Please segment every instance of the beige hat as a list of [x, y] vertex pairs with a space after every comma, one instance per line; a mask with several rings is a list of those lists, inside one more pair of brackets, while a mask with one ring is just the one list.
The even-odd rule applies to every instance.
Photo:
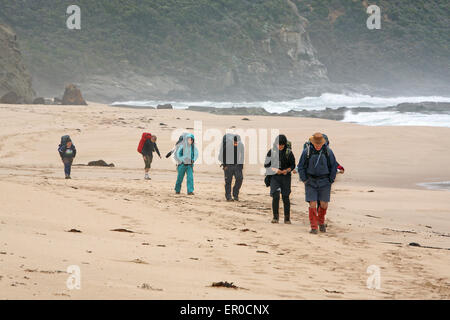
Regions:
[[309, 138], [310, 142], [314, 144], [316, 146], [323, 146], [326, 142], [326, 141], [322, 134], [318, 132]]

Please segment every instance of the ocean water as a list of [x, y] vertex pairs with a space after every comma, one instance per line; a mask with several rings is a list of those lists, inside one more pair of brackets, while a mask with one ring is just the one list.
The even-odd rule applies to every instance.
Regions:
[[[317, 97], [308, 97], [285, 101], [228, 102], [220, 101], [180, 101], [176, 102], [151, 100], [145, 101], [125, 101], [112, 103], [114, 106], [118, 104], [147, 107], [148, 106], [155, 106], [159, 104], [170, 103], [177, 109], [185, 109], [191, 106], [198, 106], [222, 108], [239, 107], [261, 107], [270, 112], [286, 112], [290, 110], [322, 110], [326, 108], [336, 109], [340, 107], [347, 107], [351, 108], [360, 107], [367, 107], [372, 108], [393, 106], [403, 103], [417, 103], [426, 101], [431, 102], [450, 102], [450, 97], [438, 96], [392, 97], [377, 97], [359, 94], [339, 94], [325, 93]], [[433, 126], [450, 127], [450, 115], [434, 114], [429, 115], [414, 113], [382, 112], [369, 112], [354, 114], [351, 112], [347, 112], [343, 121], [372, 126]]]
[[349, 110], [345, 115], [343, 122], [348, 122], [371, 126], [425, 126], [446, 127], [450, 127], [450, 114], [430, 114], [410, 113], [388, 112], [377, 112], [369, 113], [371, 112], [354, 114]]
[[422, 183], [417, 184], [420, 186], [424, 187], [428, 189], [435, 190], [449, 190], [450, 192], [450, 181], [444, 181], [440, 182]]

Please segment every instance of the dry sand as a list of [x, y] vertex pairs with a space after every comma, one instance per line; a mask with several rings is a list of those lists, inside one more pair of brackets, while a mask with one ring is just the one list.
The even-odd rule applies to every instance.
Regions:
[[[426, 246], [450, 248], [450, 191], [424, 190], [417, 183], [450, 180], [450, 129], [425, 127], [368, 127], [325, 120], [252, 116], [245, 122], [242, 116], [222, 116], [178, 110], [145, 110], [114, 108], [98, 104], [84, 107], [0, 105], [0, 299], [333, 299], [450, 299], [450, 250], [410, 247], [411, 241]], [[154, 158], [151, 181], [143, 181], [143, 162], [136, 149], [141, 133], [145, 130], [157, 135], [159, 148], [164, 155], [173, 145], [171, 138], [173, 128], [194, 128], [194, 120], [202, 120], [204, 133], [209, 127], [224, 130], [233, 126], [240, 128], [278, 128], [292, 140], [297, 161], [304, 141], [314, 131], [323, 131], [329, 135], [334, 152], [346, 171], [333, 186], [332, 201], [327, 214], [329, 229], [327, 234], [310, 235], [303, 185], [293, 176], [292, 209], [292, 225], [271, 225], [271, 201], [260, 174], [261, 165], [246, 165], [240, 202], [224, 202], [223, 174], [218, 165], [198, 164], [195, 169], [195, 196], [187, 196], [184, 183], [181, 196], [174, 195], [175, 167], [171, 160]], [[56, 150], [62, 134], [70, 134], [78, 148], [77, 165], [100, 159], [116, 164], [114, 168], [73, 167], [73, 180], [64, 180], [63, 168]], [[379, 290], [366, 288], [367, 269], [371, 264], [381, 267], [381, 286]], [[81, 290], [69, 290], [66, 286], [69, 265], [78, 265], [81, 270]], [[232, 282], [242, 289], [214, 288], [210, 284], [221, 281]], [[128, 229], [135, 233], [113, 232], [116, 228]], [[77, 228], [81, 233], [66, 232]]]

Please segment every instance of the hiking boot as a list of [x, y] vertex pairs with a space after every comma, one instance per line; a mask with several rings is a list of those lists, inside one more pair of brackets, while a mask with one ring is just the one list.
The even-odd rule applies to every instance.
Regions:
[[318, 234], [318, 230], [316, 229], [311, 229], [310, 233], [313, 234]]
[[181, 193], [178, 191], [176, 191], [176, 194], [179, 195]]
[[319, 229], [321, 233], [322, 232], [325, 233], [326, 231], [326, 224], [321, 224], [323, 225], [319, 225]]
[[280, 222], [279, 221], [278, 219], [277, 219], [272, 219], [271, 223], [275, 224]]
[[230, 202], [235, 201], [231, 198], [227, 198], [226, 201]]
[[193, 194], [195, 193], [192, 192], [188, 193], [188, 195], [195, 195]]
[[70, 176], [66, 176], [65, 179], [71, 179], [71, 177]]
[[285, 220], [284, 223], [287, 224], [292, 224], [290, 220]]
[[239, 198], [238, 197], [234, 197], [233, 201], [234, 200], [235, 201], [239, 201]]

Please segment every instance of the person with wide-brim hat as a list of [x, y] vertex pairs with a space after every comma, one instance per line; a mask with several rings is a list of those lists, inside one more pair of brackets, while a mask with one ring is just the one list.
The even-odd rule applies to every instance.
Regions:
[[[305, 184], [305, 199], [309, 204], [309, 216], [311, 228], [310, 233], [317, 234], [319, 228], [321, 232], [326, 232], [325, 216], [328, 208], [328, 203], [330, 202], [331, 186], [335, 179], [338, 165], [334, 154], [327, 144], [325, 139], [322, 133], [317, 132], [309, 139], [311, 143], [308, 147], [304, 149], [297, 167], [300, 178]], [[317, 202], [320, 201], [320, 205], [317, 210]]]

